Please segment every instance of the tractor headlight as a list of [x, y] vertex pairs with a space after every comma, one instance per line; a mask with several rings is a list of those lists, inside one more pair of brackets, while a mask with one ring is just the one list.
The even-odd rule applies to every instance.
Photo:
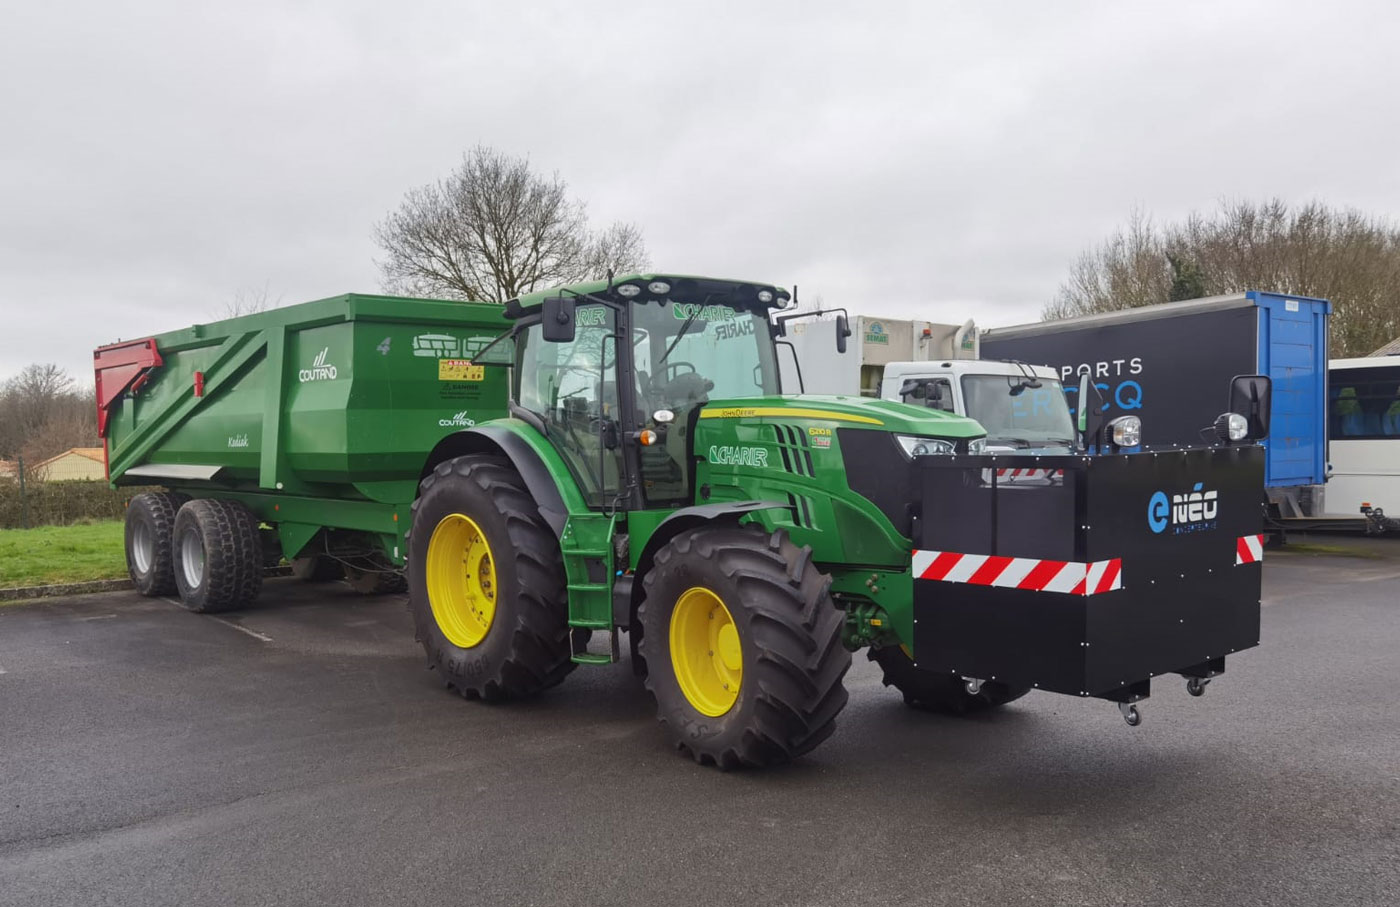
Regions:
[[956, 448], [952, 442], [941, 439], [923, 437], [895, 435], [895, 438], [907, 456], [912, 457], [931, 455], [952, 455]]
[[1136, 447], [1141, 445], [1141, 418], [1136, 416], [1119, 416], [1108, 423], [1112, 444], [1117, 447]]
[[1246, 438], [1249, 431], [1249, 423], [1245, 416], [1235, 413], [1225, 413], [1218, 417], [1215, 424], [1215, 428], [1217, 435], [1221, 441], [1238, 441]]
[[641, 287], [635, 284], [621, 284], [615, 287], [615, 292], [620, 296], [627, 298], [636, 297], [641, 291]]
[[655, 295], [664, 295], [670, 292], [671, 286], [667, 281], [653, 281], [648, 284], [648, 288], [649, 292]]
[[974, 439], [968, 442], [968, 453], [975, 455], [986, 454], [987, 438], [983, 437]]

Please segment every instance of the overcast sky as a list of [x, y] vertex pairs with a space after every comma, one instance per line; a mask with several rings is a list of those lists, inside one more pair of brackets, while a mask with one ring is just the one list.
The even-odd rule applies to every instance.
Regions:
[[93, 346], [210, 320], [242, 288], [264, 287], [287, 303], [379, 287], [371, 229], [410, 187], [440, 178], [477, 142], [528, 156], [544, 171], [559, 170], [599, 223], [622, 218], [642, 225], [657, 270], [770, 280], [866, 314], [997, 325], [1034, 320], [1076, 256], [1141, 207], [1164, 220], [1214, 205], [1221, 196], [1325, 201], [1400, 216], [1400, 12], [1394, 2], [958, 2], [882, 3], [463, 2], [129, 3], [112, 0], [6, 4], [0, 45], [0, 378], [33, 361], [56, 361], [88, 382]]

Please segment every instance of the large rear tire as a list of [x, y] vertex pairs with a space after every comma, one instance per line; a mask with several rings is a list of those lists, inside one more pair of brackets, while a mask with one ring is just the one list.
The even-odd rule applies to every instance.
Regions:
[[347, 584], [356, 592], [366, 595], [378, 595], [403, 593], [408, 588], [403, 574], [393, 570], [363, 570], [347, 566], [343, 571]]
[[251, 603], [261, 591], [264, 554], [256, 517], [240, 502], [199, 498], [185, 503], [176, 515], [173, 534], [173, 573], [182, 604], [192, 612], [213, 613], [239, 608]]
[[529, 696], [559, 683], [572, 669], [564, 569], [559, 544], [512, 465], [500, 457], [469, 455], [443, 462], [421, 484], [408, 541], [409, 607], [431, 668], [464, 697], [491, 701]]
[[968, 693], [963, 679], [959, 676], [923, 670], [916, 667], [910, 657], [899, 647], [885, 647], [869, 650], [867, 657], [882, 667], [884, 685], [893, 686], [903, 694], [905, 703], [913, 708], [950, 715], [968, 715], [999, 707], [1022, 697], [1030, 691], [1031, 686], [1013, 686], [997, 681], [985, 681], [976, 695]]
[[139, 594], [150, 597], [168, 596], [176, 591], [174, 572], [172, 542], [175, 519], [180, 507], [189, 499], [185, 495], [169, 492], [150, 492], [137, 495], [129, 502], [125, 517], [125, 553], [130, 577]]
[[755, 527], [719, 526], [685, 531], [661, 548], [643, 582], [644, 597], [638, 612], [643, 631], [640, 648], [648, 666], [646, 685], [656, 699], [659, 719], [678, 749], [700, 762], [724, 769], [782, 763], [812, 750], [833, 732], [836, 717], [848, 700], [842, 680], [852, 661], [840, 638], [844, 617], [829, 597], [830, 580], [811, 565], [810, 548], [797, 548], [782, 531], [767, 535]]

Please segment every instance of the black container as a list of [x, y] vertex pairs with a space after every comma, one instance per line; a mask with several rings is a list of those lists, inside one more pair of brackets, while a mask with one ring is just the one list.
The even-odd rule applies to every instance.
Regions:
[[1128, 701], [1146, 696], [1148, 679], [1168, 672], [1203, 677], [1223, 671], [1223, 657], [1259, 643], [1261, 566], [1256, 554], [1262, 523], [1264, 450], [1253, 445], [1126, 455], [1039, 457], [921, 457], [914, 472], [922, 506], [914, 536], [918, 551], [942, 553], [926, 573], [943, 579], [922, 579], [920, 566], [932, 556], [915, 554], [913, 657], [920, 668], [1068, 693]]

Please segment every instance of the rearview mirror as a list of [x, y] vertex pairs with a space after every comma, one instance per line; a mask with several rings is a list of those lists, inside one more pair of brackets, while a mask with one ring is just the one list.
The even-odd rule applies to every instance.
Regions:
[[923, 399], [927, 397], [928, 385], [927, 381], [911, 378], [904, 381], [900, 388], [899, 393], [902, 400], [906, 400], [911, 397], [915, 399]]
[[849, 326], [848, 320], [845, 314], [838, 313], [836, 317], [836, 344], [838, 353], [844, 354], [847, 350], [847, 338], [851, 336], [852, 332]]
[[575, 338], [575, 300], [571, 297], [546, 297], [542, 304], [542, 337], [547, 342], [572, 342]]
[[1270, 376], [1260, 375], [1236, 376], [1231, 382], [1229, 412], [1242, 416], [1248, 421], [1248, 428], [1245, 437], [1250, 440], [1258, 440], [1268, 437], [1270, 425], [1272, 384]]

